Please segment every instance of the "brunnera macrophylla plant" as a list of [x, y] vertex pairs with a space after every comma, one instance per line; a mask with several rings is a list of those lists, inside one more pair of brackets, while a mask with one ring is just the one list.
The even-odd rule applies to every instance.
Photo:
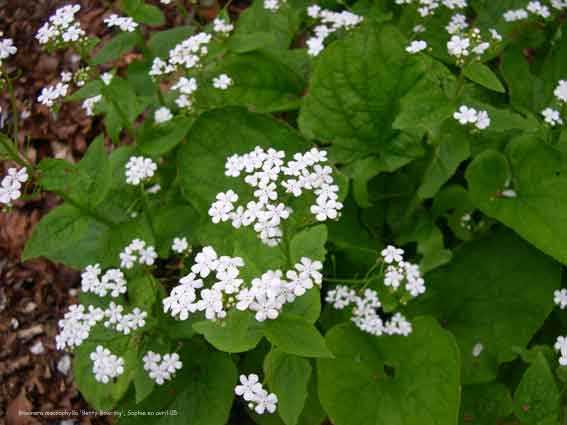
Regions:
[[[567, 295], [564, 278], [567, 261], [567, 165], [566, 160], [567, 38], [564, 1], [403, 0], [305, 3], [277, 0], [255, 1], [237, 17], [221, 1], [219, 14], [208, 22], [174, 2], [146, 3], [141, 0], [124, 0], [102, 18], [113, 37], [102, 43], [81, 26], [79, 4], [70, 4], [54, 11], [37, 30], [37, 42], [49, 52], [71, 48], [80, 59], [76, 70], [61, 69], [60, 78], [40, 90], [36, 101], [56, 114], [62, 102], [76, 102], [88, 115], [100, 118], [101, 132], [78, 163], [46, 158], [36, 165], [21, 154], [7, 135], [0, 137], [3, 156], [12, 161], [0, 184], [0, 201], [7, 212], [40, 191], [52, 191], [64, 201], [38, 223], [23, 253], [23, 260], [41, 256], [81, 270], [81, 295], [58, 322], [57, 349], [73, 351], [76, 382], [92, 407], [120, 411], [177, 412], [176, 416], [155, 415], [155, 422], [219, 425], [244, 422], [296, 425], [355, 425], [558, 424], [567, 419]], [[9, 64], [17, 48], [9, 37], [0, 38], [1, 82], [9, 92], [19, 75]], [[165, 14], [181, 13], [185, 25], [165, 27]], [[135, 59], [118, 69], [119, 58], [136, 51]], [[117, 422], [139, 422], [140, 417], [123, 415]], [[18, 134], [17, 112], [8, 129]]]

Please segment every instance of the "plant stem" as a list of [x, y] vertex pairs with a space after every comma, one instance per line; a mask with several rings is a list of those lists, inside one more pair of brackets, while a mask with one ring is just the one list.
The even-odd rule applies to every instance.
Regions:
[[18, 143], [19, 127], [19, 117], [16, 98], [14, 88], [12, 82], [13, 80], [9, 77], [6, 78], [7, 86], [10, 98], [11, 105], [13, 118], [13, 139], [16, 144]]
[[147, 193], [143, 185], [140, 186], [141, 191], [142, 203], [143, 210], [149, 225], [154, 241], [156, 240], [156, 234], [154, 226], [153, 219], [150, 212], [149, 203]]
[[30, 172], [33, 172], [33, 164], [26, 158], [21, 154], [14, 144], [9, 138], [2, 134], [0, 134], [0, 142], [7, 152], [12, 160], [22, 167], [28, 167]]

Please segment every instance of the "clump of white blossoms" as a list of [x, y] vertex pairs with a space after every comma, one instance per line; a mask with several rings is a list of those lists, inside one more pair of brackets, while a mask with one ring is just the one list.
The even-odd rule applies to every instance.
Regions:
[[177, 353], [169, 353], [162, 355], [149, 350], [143, 357], [144, 369], [152, 380], [159, 385], [161, 385], [166, 381], [172, 379], [176, 372], [182, 368], [182, 363]]
[[428, 48], [427, 42], [426, 42], [422, 40], [415, 40], [410, 43], [410, 45], [406, 47], [406, 51], [409, 53], [413, 54], [418, 53]]
[[157, 125], [158, 124], [164, 123], [170, 121], [173, 117], [173, 116], [170, 110], [166, 107], [160, 107], [155, 111], [154, 115], [154, 119]]
[[108, 307], [105, 309], [89, 305], [86, 310], [84, 305], [71, 305], [68, 311], [58, 323], [60, 330], [59, 334], [55, 336], [57, 349], [62, 350], [79, 346], [84, 341], [88, 338], [91, 330], [97, 323], [102, 322], [105, 327], [114, 329], [116, 331], [127, 335], [135, 330], [144, 327], [147, 313], [136, 307], [129, 313], [124, 313], [124, 306], [111, 302]]
[[92, 371], [97, 381], [105, 384], [124, 373], [124, 359], [111, 353], [110, 350], [98, 344], [95, 351], [90, 354], [90, 358], [93, 362], [93, 367]]
[[252, 151], [242, 155], [235, 154], [227, 158], [225, 165], [225, 175], [236, 178], [245, 173], [244, 180], [253, 190], [253, 200], [244, 205], [236, 206], [239, 196], [232, 190], [219, 193], [209, 209], [208, 213], [214, 223], [231, 221], [234, 228], [252, 226], [263, 243], [269, 246], [279, 245], [283, 233], [280, 227], [281, 222], [289, 218], [292, 212], [291, 208], [278, 201], [283, 192], [297, 198], [309, 190], [317, 196], [315, 203], [310, 207], [310, 211], [319, 222], [337, 218], [343, 205], [338, 199], [339, 187], [334, 184], [331, 167], [323, 164], [327, 161], [326, 152], [315, 148], [305, 153], [296, 153], [291, 160], [285, 162], [285, 152], [270, 148], [266, 150], [258, 146]]
[[59, 82], [54, 85], [45, 87], [44, 87], [41, 92], [37, 99], [39, 103], [43, 104], [49, 108], [53, 107], [57, 102], [68, 94], [69, 88], [69, 84]]
[[99, 264], [87, 266], [85, 270], [81, 275], [81, 289], [85, 292], [90, 292], [102, 297], [104, 297], [108, 295], [115, 298], [127, 292], [127, 282], [123, 273], [118, 269], [108, 269], [101, 278], [102, 271]]
[[12, 202], [20, 198], [22, 194], [21, 192], [22, 184], [28, 181], [27, 167], [20, 168], [22, 169], [13, 168], [9, 168], [7, 175], [4, 176], [0, 184], [0, 203], [7, 205], [11, 205]]
[[213, 22], [213, 31], [217, 33], [219, 33], [223, 35], [228, 35], [233, 31], [234, 27], [234, 25], [226, 21], [225, 19], [216, 17]]
[[503, 17], [506, 22], [514, 22], [526, 19], [528, 18], [528, 13], [526, 10], [522, 9], [514, 9], [506, 11], [503, 15]]
[[223, 73], [218, 76], [213, 78], [213, 86], [218, 89], [222, 90], [226, 90], [227, 89], [233, 84], [233, 80], [226, 74]]
[[461, 105], [458, 110], [453, 114], [453, 118], [458, 121], [462, 125], [467, 125], [471, 124], [478, 130], [483, 130], [489, 127], [491, 122], [490, 118], [487, 111], [483, 110], [479, 111], [471, 107], [465, 105]]
[[562, 288], [564, 289], [556, 290], [554, 292], [554, 303], [561, 309], [567, 309], [567, 289]]
[[418, 12], [421, 17], [427, 17], [433, 15], [437, 9], [443, 6], [451, 10], [460, 9], [466, 8], [468, 4], [467, 0], [396, 0], [395, 4], [402, 5], [412, 5], [416, 6]]
[[45, 45], [50, 45], [57, 48], [74, 43], [80, 43], [86, 40], [86, 32], [81, 28], [80, 23], [75, 20], [75, 15], [80, 9], [80, 5], [67, 5], [56, 10], [55, 14], [50, 17], [48, 21], [37, 32], [36, 37], [40, 44]]
[[244, 400], [248, 402], [249, 409], [253, 410], [258, 414], [264, 414], [265, 412], [274, 413], [277, 408], [278, 399], [276, 394], [267, 392], [259, 381], [258, 375], [254, 374], [250, 374], [247, 376], [243, 374], [239, 378], [240, 384], [236, 385], [234, 390], [236, 395], [243, 397]]
[[[12, 39], [8, 38], [2, 38], [4, 39], [0, 39], [0, 78], [2, 75], [2, 68], [3, 60], [4, 60], [13, 55], [17, 52], [17, 48], [15, 47]], [[0, 32], [0, 36], [2, 35]]]
[[104, 19], [104, 23], [110, 28], [114, 27], [118, 27], [121, 31], [128, 32], [134, 32], [139, 25], [130, 17], [121, 17], [115, 14], [111, 14], [108, 18]]
[[140, 185], [141, 182], [150, 179], [155, 173], [157, 169], [157, 165], [154, 161], [149, 158], [146, 158], [142, 156], [132, 156], [128, 161], [125, 167], [125, 174], [127, 183], [133, 185]]
[[[286, 303], [290, 303], [316, 285], [320, 286], [322, 282], [322, 264], [318, 261], [313, 261], [305, 257], [290, 270], [286, 272], [279, 270], [268, 270], [262, 276], [252, 279], [251, 283], [247, 283], [239, 277], [241, 268], [245, 265], [241, 257], [219, 256], [212, 247], [206, 246], [197, 254], [189, 274], [181, 278], [179, 283], [163, 301], [164, 311], [181, 320], [187, 320], [190, 314], [203, 311], [207, 320], [224, 319], [227, 315], [227, 310], [233, 307], [242, 311], [250, 310], [255, 313], [256, 320], [261, 321], [276, 319]], [[203, 279], [209, 278], [209, 282], [206, 286]]]
[[550, 126], [563, 125], [563, 119], [561, 118], [560, 113], [558, 110], [549, 107], [544, 109], [541, 113], [543, 117], [545, 122], [549, 124]]
[[154, 246], [149, 245], [144, 241], [140, 239], [135, 239], [119, 254], [120, 262], [120, 267], [126, 269], [132, 269], [137, 261], [140, 265], [152, 266], [157, 258], [157, 254], [155, 250]]
[[561, 366], [567, 366], [567, 336], [558, 336], [554, 347], [559, 353], [560, 354], [559, 363]]
[[264, 0], [263, 4], [265, 9], [272, 11], [277, 11], [282, 5], [286, 3], [286, 1], [284, 0]]
[[307, 8], [308, 15], [319, 22], [314, 29], [314, 35], [306, 41], [309, 56], [318, 56], [324, 48], [324, 43], [327, 37], [341, 29], [349, 30], [357, 26], [363, 21], [363, 17], [348, 11], [334, 12], [330, 10], [324, 9], [317, 5], [312, 5]]
[[[343, 285], [339, 285], [327, 293], [326, 302], [330, 304], [336, 309], [341, 310], [352, 305], [352, 320], [357, 327], [363, 331], [376, 336], [384, 335], [409, 335], [412, 331], [411, 323], [400, 313], [395, 313], [387, 322], [381, 317], [378, 310], [382, 305], [380, 301], [378, 291], [368, 288], [359, 293], [353, 289]], [[391, 246], [387, 246], [381, 253], [382, 261], [386, 266], [383, 283], [390, 293], [398, 295], [403, 305], [410, 299], [415, 298], [424, 293], [426, 289], [424, 280], [421, 275], [418, 265], [404, 261], [402, 249]]]
[[[503, 15], [504, 20], [509, 23], [528, 19], [530, 14], [540, 18], [548, 19], [552, 17], [553, 11], [546, 5], [539, 1], [529, 1], [525, 8], [507, 10]], [[550, 4], [552, 8], [560, 12], [564, 11], [567, 7], [567, 1], [563, 0], [551, 0]]]
[[[482, 38], [480, 30], [477, 28], [473, 28], [465, 32], [461, 32], [452, 35], [450, 39], [447, 43], [448, 54], [455, 57], [458, 65], [463, 65], [466, 59], [470, 56], [475, 56], [476, 60], [480, 60], [483, 54], [490, 49], [491, 43], [486, 39]], [[490, 33], [491, 40], [498, 43], [501, 39], [501, 35], [491, 28]], [[457, 27], [449, 29], [457, 31]]]

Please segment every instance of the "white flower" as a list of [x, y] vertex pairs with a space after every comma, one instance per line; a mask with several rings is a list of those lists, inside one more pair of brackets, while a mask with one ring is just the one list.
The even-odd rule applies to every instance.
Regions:
[[210, 273], [211, 271], [215, 271], [217, 267], [218, 261], [217, 253], [215, 251], [211, 246], [205, 246], [201, 252], [197, 254], [195, 260], [195, 264], [191, 267], [191, 271], [196, 274], [199, 274], [202, 278], [206, 278]]
[[457, 34], [465, 30], [468, 26], [467, 20], [465, 15], [459, 13], [452, 16], [450, 21], [446, 28], [447, 32], [452, 35]]
[[116, 14], [112, 14], [107, 18], [104, 21], [108, 27], [119, 27], [122, 31], [129, 32], [134, 32], [138, 25], [131, 17], [120, 17]]
[[[280, 5], [280, 0], [264, 0], [264, 8], [271, 11], [275, 11], [279, 9]], [[285, 0], [281, 0], [283, 1]]]
[[105, 85], [109, 85], [111, 82], [113, 78], [113, 75], [109, 72], [105, 72], [107, 73], [103, 73], [100, 77], [103, 82]]
[[528, 13], [526, 10], [522, 9], [518, 9], [514, 10], [509, 10], [505, 12], [503, 16], [505, 21], [508, 22], [513, 22], [526, 19], [528, 18]]
[[125, 174], [127, 183], [133, 185], [139, 185], [142, 181], [150, 179], [154, 174], [157, 169], [157, 164], [149, 158], [147, 158], [140, 156], [132, 156], [129, 160], [126, 165], [126, 170]]
[[313, 4], [315, 5], [310, 5], [307, 9], [307, 13], [309, 17], [314, 18], [314, 19], [319, 17], [319, 14], [321, 10], [321, 8], [319, 5]]
[[0, 203], [9, 205], [10, 204], [21, 197], [21, 192], [19, 186], [15, 186], [11, 184], [6, 184], [6, 178], [4, 178], [0, 187]]
[[421, 40], [414, 40], [416, 41], [412, 41], [408, 47], [406, 47], [406, 52], [414, 54], [420, 52], [426, 49], [427, 49], [427, 44], [425, 41]]
[[7, 58], [12, 55], [13, 55], [17, 52], [17, 48], [13, 45], [13, 40], [9, 38], [5, 38], [0, 40], [0, 61]]
[[471, 123], [475, 123], [477, 120], [477, 111], [462, 104], [457, 112], [453, 113], [453, 118], [457, 120], [461, 124], [465, 125]]
[[557, 86], [554, 91], [554, 95], [559, 101], [563, 102], [567, 102], [567, 80], [560, 80]]
[[490, 27], [489, 31], [493, 40], [497, 42], [501, 42], [503, 39], [502, 37], [495, 29], [491, 28]]
[[551, 108], [545, 108], [541, 113], [544, 118], [544, 121], [552, 126], [560, 125], [564, 124], [562, 119], [559, 111]]
[[95, 377], [95, 380], [104, 384], [108, 383], [113, 379], [121, 375], [124, 371], [124, 359], [113, 354], [106, 348], [98, 344], [95, 351], [90, 354], [90, 358], [93, 362], [93, 367], [92, 371]]
[[475, 127], [480, 130], [486, 129], [490, 125], [491, 121], [487, 111], [478, 111], [477, 118], [475, 123]]
[[94, 106], [102, 100], [102, 95], [95, 95], [95, 96], [85, 99], [82, 104], [83, 109], [84, 109], [87, 116], [93, 116], [94, 114]]
[[221, 74], [217, 77], [213, 78], [213, 86], [218, 89], [225, 90], [229, 88], [233, 83], [232, 79], [227, 75], [225, 74]]
[[306, 42], [308, 49], [308, 54], [311, 56], [316, 56], [320, 54], [323, 50], [324, 48], [324, 39], [319, 37], [311, 37], [313, 38], [309, 38]]
[[530, 2], [529, 2], [526, 8], [528, 11], [541, 17], [546, 18], [550, 17], [550, 11], [548, 7], [543, 5], [538, 1], [532, 1]]
[[204, 311], [206, 319], [213, 320], [218, 318], [222, 319], [222, 318], [226, 317], [226, 312], [224, 309], [222, 292], [218, 290], [212, 289], [203, 289], [200, 294], [201, 298], [197, 303], [197, 309], [200, 311]]
[[323, 268], [322, 262], [318, 261], [314, 261], [306, 257], [302, 257], [299, 263], [295, 264], [295, 268], [299, 273], [303, 277], [312, 279], [316, 285], [320, 285], [322, 282], [322, 275], [320, 272]]
[[172, 86], [172, 90], [177, 90], [181, 93], [186, 95], [190, 95], [194, 93], [198, 88], [197, 80], [194, 78], [189, 78], [181, 77], [176, 84]]
[[258, 375], [254, 374], [249, 374], [248, 376], [244, 375], [240, 375], [239, 380], [240, 384], [235, 387], [234, 391], [237, 396], [243, 396], [244, 400], [249, 401], [253, 400], [256, 396], [262, 389], [262, 385], [259, 381]]
[[183, 237], [179, 238], [180, 237], [175, 237], [172, 244], [172, 251], [181, 254], [187, 251], [189, 247], [188, 243], [187, 238]]
[[154, 115], [154, 119], [157, 124], [160, 124], [169, 121], [173, 118], [173, 116], [170, 110], [166, 107], [160, 107], [155, 111]]
[[168, 353], [163, 355], [163, 358], [160, 354], [149, 351], [143, 356], [144, 369], [148, 374], [151, 379], [155, 381], [158, 385], [162, 385], [167, 380], [171, 380], [176, 371], [182, 369], [182, 363], [177, 353]]
[[564, 309], [567, 308], [567, 289], [562, 289], [560, 290], [555, 290], [554, 293], [554, 303], [559, 306], [560, 309]]
[[567, 366], [567, 336], [558, 336], [556, 342], [554, 346], [555, 350], [559, 351], [561, 357], [560, 357], [559, 361], [562, 366]]
[[254, 400], [256, 404], [254, 408], [255, 412], [260, 415], [267, 411], [270, 413], [274, 413], [276, 410], [278, 400], [277, 396], [273, 393], [268, 393], [264, 390], [257, 394], [256, 399]]
[[48, 107], [52, 107], [56, 101], [63, 97], [67, 96], [69, 85], [60, 82], [53, 86], [44, 87], [41, 92], [37, 99], [40, 103]]
[[223, 19], [221, 18], [216, 18], [213, 22], [213, 31], [221, 34], [226, 35], [233, 31], [234, 27], [234, 26]]
[[501, 195], [506, 198], [515, 198], [517, 197], [517, 193], [515, 190], [511, 189], [506, 189], [501, 192]]
[[468, 49], [470, 46], [470, 38], [462, 37], [457, 35], [453, 35], [450, 40], [447, 44], [448, 53], [453, 56], [460, 58], [468, 55], [469, 53]]
[[483, 344], [482, 343], [478, 343], [476, 344], [475, 344], [472, 350], [472, 353], [473, 357], [479, 357], [482, 352], [483, 352], [484, 348]]
[[403, 258], [404, 250], [391, 245], [388, 245], [386, 248], [381, 251], [381, 255], [386, 263], [390, 264], [394, 262], [399, 262], [403, 261]]

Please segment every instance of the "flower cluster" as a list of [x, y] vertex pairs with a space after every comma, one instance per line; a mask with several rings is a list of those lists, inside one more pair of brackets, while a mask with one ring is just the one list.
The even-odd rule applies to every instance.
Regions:
[[5, 175], [0, 184], [0, 203], [7, 205], [11, 205], [11, 203], [21, 197], [21, 192], [22, 184], [28, 180], [27, 168], [24, 167], [19, 170], [15, 168], [9, 168], [7, 175]]
[[473, 124], [475, 128], [479, 130], [483, 130], [489, 127], [491, 122], [490, 118], [487, 111], [482, 110], [478, 111], [471, 107], [465, 105], [461, 105], [458, 111], [453, 114], [453, 118], [463, 125]]
[[[234, 206], [240, 197], [232, 190], [218, 193], [208, 212], [213, 223], [225, 222], [230, 220], [234, 228], [252, 226], [263, 243], [269, 246], [279, 245], [283, 233], [280, 227], [282, 220], [288, 219], [292, 211], [283, 203], [277, 203], [279, 197], [278, 188], [295, 197], [301, 196], [304, 191], [313, 191], [317, 197], [310, 210], [318, 221], [337, 218], [343, 206], [338, 200], [338, 186], [334, 184], [331, 167], [320, 164], [327, 161], [326, 152], [314, 148], [304, 154], [296, 153], [290, 161], [284, 163], [285, 153], [271, 148], [267, 150], [257, 146], [253, 151], [242, 155], [235, 154], [229, 157], [225, 164], [225, 175], [238, 178], [242, 173], [247, 174], [243, 180], [254, 189], [253, 195], [255, 199], [244, 206]], [[282, 174], [287, 177], [279, 181]]]
[[363, 17], [355, 14], [348, 11], [336, 12], [324, 9], [317, 5], [312, 5], [307, 8], [307, 12], [310, 17], [321, 22], [313, 28], [315, 35], [307, 40], [308, 54], [312, 56], [318, 56], [324, 48], [324, 43], [327, 37], [341, 29], [349, 30], [360, 24], [363, 20]]
[[182, 368], [182, 363], [177, 353], [170, 353], [162, 355], [151, 351], [149, 351], [143, 356], [144, 369], [148, 374], [151, 379], [159, 385], [161, 385], [166, 381], [171, 379], [176, 372]]
[[[543, 18], [548, 19], [551, 15], [551, 11], [549, 7], [543, 4], [539, 1], [530, 1], [525, 8], [508, 10], [503, 15], [504, 20], [509, 23], [527, 19], [530, 14]], [[566, 7], [567, 5], [560, 1], [552, 1], [552, 6], [556, 9], [560, 10]]]
[[86, 310], [84, 305], [71, 305], [68, 311], [59, 322], [60, 331], [56, 338], [56, 343], [57, 349], [62, 350], [79, 346], [82, 342], [88, 338], [91, 330], [98, 322], [104, 321], [103, 325], [108, 328], [111, 328], [126, 335], [130, 334], [134, 330], [138, 329], [144, 326], [147, 313], [136, 307], [129, 313], [123, 314], [124, 307], [111, 302], [107, 308], [103, 309], [89, 305]]
[[157, 169], [157, 165], [154, 161], [149, 158], [146, 158], [142, 156], [131, 156], [126, 165], [126, 169], [125, 174], [127, 183], [135, 186], [139, 185], [142, 181], [150, 179], [154, 174]]
[[55, 85], [44, 87], [41, 92], [37, 99], [39, 103], [43, 104], [49, 108], [53, 107], [57, 102], [68, 94], [69, 88], [69, 84], [61, 82], [57, 82]]
[[[563, 125], [564, 122], [562, 118], [559, 110], [555, 107], [546, 107], [541, 113], [546, 123], [553, 127], [557, 125]], [[560, 80], [557, 85], [553, 92], [556, 99], [559, 104], [563, 107], [567, 102], [567, 80]]]
[[281, 5], [286, 3], [286, 1], [284, 0], [264, 0], [264, 8], [271, 11], [277, 11], [281, 6]]
[[50, 17], [48, 21], [38, 30], [36, 37], [40, 44], [45, 45], [52, 45], [55, 47], [63, 47], [72, 43], [80, 43], [86, 40], [86, 32], [81, 28], [80, 23], [75, 21], [75, 15], [80, 9], [80, 5], [67, 5], [56, 10], [55, 14]]
[[[388, 321], [384, 321], [377, 310], [382, 306], [377, 290], [365, 288], [360, 294], [349, 286], [338, 285], [327, 293], [326, 302], [330, 304], [336, 309], [341, 310], [352, 305], [352, 321], [360, 330], [377, 336], [384, 335], [409, 335], [412, 331], [411, 323], [399, 312], [394, 314]], [[408, 298], [414, 298], [424, 293], [426, 288], [418, 266], [404, 261], [403, 256], [404, 250], [389, 245], [381, 252], [382, 260], [386, 265], [384, 276], [384, 285], [389, 288], [391, 293], [397, 293], [400, 287], [404, 289], [401, 293], [401, 302]]]
[[105, 384], [124, 373], [124, 359], [111, 353], [110, 350], [98, 344], [95, 351], [90, 354], [90, 358], [93, 362], [93, 367], [92, 371], [97, 381]]
[[150, 76], [154, 77], [161, 76], [172, 73], [178, 70], [184, 70], [186, 71], [201, 67], [201, 59], [208, 54], [208, 45], [213, 37], [209, 33], [201, 32], [192, 36], [175, 46], [169, 53], [169, 57], [167, 61], [157, 58], [154, 59], [150, 72]]
[[[475, 55], [478, 61], [484, 53], [489, 50], [491, 46], [491, 42], [482, 38], [479, 28], [473, 28], [465, 32], [463, 30], [467, 28], [463, 18], [458, 21], [451, 21], [447, 28], [450, 34], [453, 34], [447, 44], [448, 53], [456, 58], [457, 64], [463, 65], [467, 57]], [[494, 29], [489, 30], [492, 43], [502, 41], [501, 35]], [[464, 15], [456, 15], [460, 18]]]
[[218, 76], [213, 78], [213, 87], [221, 90], [225, 90], [229, 88], [233, 83], [232, 79], [226, 74], [223, 73]]
[[[321, 284], [322, 276], [320, 272], [323, 265], [319, 262], [304, 258], [285, 274], [280, 270], [269, 270], [260, 277], [253, 279], [249, 286], [239, 277], [241, 268], [245, 265], [241, 257], [219, 256], [212, 247], [206, 246], [196, 256], [190, 273], [180, 279], [179, 283], [163, 301], [164, 312], [168, 312], [181, 320], [187, 320], [190, 314], [200, 311], [204, 312], [206, 319], [213, 320], [224, 319], [227, 315], [227, 309], [235, 306], [239, 310], [243, 311], [248, 310], [255, 312], [256, 320], [261, 321], [277, 318], [285, 304], [294, 301], [296, 297], [304, 295], [308, 289]], [[214, 279], [211, 286], [206, 289], [203, 279], [214, 275]]]
[[104, 19], [104, 23], [110, 28], [114, 27], [118, 27], [121, 31], [128, 32], [134, 32], [139, 25], [130, 17], [121, 17], [115, 14], [111, 14], [108, 18]]
[[109, 295], [114, 298], [127, 292], [126, 280], [123, 273], [118, 269], [110, 269], [100, 278], [102, 272], [99, 264], [87, 266], [85, 270], [81, 275], [81, 289], [85, 292], [90, 292], [102, 297]]
[[[8, 58], [9, 56], [13, 55], [17, 52], [17, 48], [15, 47], [12, 39], [8, 38], [3, 38], [5, 39], [0, 39], [0, 78], [2, 74], [2, 69], [3, 60]], [[0, 36], [2, 35], [0, 32]]]
[[467, 7], [467, 0], [396, 0], [396, 4], [401, 5], [413, 5], [417, 6], [417, 11], [421, 17], [425, 17], [433, 15], [437, 9], [443, 6], [451, 10], [459, 9], [463, 9]]
[[276, 410], [278, 401], [276, 394], [267, 392], [263, 387], [262, 383], [260, 383], [258, 375], [254, 374], [249, 374], [248, 376], [244, 375], [239, 376], [240, 384], [236, 385], [234, 390], [236, 395], [243, 397], [244, 400], [248, 402], [249, 408], [254, 410], [258, 414], [264, 414], [266, 411], [273, 414]]
[[407, 53], [415, 54], [427, 49], [428, 46], [426, 41], [420, 40], [413, 40], [406, 48]]
[[157, 254], [154, 247], [146, 244], [146, 242], [140, 239], [134, 239], [119, 255], [121, 263], [120, 268], [132, 269], [137, 261], [138, 263], [143, 265], [152, 266], [157, 258]]
[[234, 25], [221, 18], [218, 18], [218, 17], [214, 19], [213, 24], [213, 31], [220, 34], [225, 35], [226, 35], [230, 34], [233, 30], [234, 29]]

